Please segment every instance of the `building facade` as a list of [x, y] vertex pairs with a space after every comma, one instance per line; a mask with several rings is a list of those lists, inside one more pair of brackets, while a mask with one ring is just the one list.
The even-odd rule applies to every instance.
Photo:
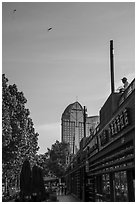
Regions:
[[98, 125], [100, 120], [99, 116], [88, 116], [86, 119], [86, 137], [88, 137], [92, 134], [93, 134], [95, 130]]
[[68, 190], [76, 196], [83, 201], [92, 202], [135, 202], [135, 80], [133, 80], [126, 90], [122, 93], [111, 93], [107, 100], [103, 106], [100, 111], [100, 122], [93, 134], [88, 138], [84, 140], [84, 145], [81, 145], [81, 149], [77, 153], [69, 165], [66, 172], [66, 181]]

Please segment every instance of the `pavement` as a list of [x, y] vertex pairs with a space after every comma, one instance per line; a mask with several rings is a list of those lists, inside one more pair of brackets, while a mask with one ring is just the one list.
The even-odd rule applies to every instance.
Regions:
[[76, 198], [72, 195], [68, 194], [70, 195], [61, 195], [57, 196], [58, 203], [59, 202], [82, 202], [80, 200]]
[[[67, 194], [69, 195], [57, 195], [57, 201], [48, 201], [48, 200], [44, 202], [83, 202], [81, 201], [77, 198], [71, 194]], [[15, 200], [16, 199], [7, 201], [8, 202], [15, 202]]]

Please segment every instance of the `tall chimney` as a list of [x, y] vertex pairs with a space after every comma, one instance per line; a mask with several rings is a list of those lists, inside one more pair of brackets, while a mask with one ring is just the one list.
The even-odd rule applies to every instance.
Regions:
[[110, 40], [110, 65], [111, 79], [111, 93], [114, 93], [115, 92], [114, 81], [114, 53], [113, 44], [113, 40]]

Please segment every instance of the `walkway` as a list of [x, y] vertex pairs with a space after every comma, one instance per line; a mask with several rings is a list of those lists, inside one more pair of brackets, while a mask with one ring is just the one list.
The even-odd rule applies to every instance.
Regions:
[[80, 200], [69, 194], [70, 195], [61, 195], [57, 196], [58, 202], [82, 202]]

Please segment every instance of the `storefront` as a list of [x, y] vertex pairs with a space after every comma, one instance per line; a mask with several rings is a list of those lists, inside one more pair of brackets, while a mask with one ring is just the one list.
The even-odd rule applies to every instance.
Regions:
[[125, 91], [124, 93], [115, 93], [110, 95], [108, 99], [105, 103], [100, 112], [100, 116], [101, 120], [95, 132], [87, 141], [84, 146], [75, 157], [71, 163], [68, 169], [66, 174], [66, 178], [68, 182], [68, 187], [70, 190], [70, 192], [74, 194], [83, 201], [92, 202], [135, 202], [135, 80], [134, 80]]
[[[123, 202], [134, 201], [135, 199], [135, 151], [134, 153], [135, 147], [135, 103], [134, 80], [127, 90], [120, 97], [118, 104], [117, 109], [114, 113], [112, 118], [99, 130], [97, 134], [98, 146], [98, 152], [94, 155], [89, 155], [88, 159], [89, 163], [88, 182], [89, 196], [88, 201], [93, 201], [93, 200], [97, 202], [102, 201], [106, 201], [113, 202], [111, 201], [119, 202]], [[91, 193], [92, 186], [94, 186], [94, 191]], [[107, 108], [107, 104], [105, 104], [105, 108]], [[130, 89], [130, 94], [128, 93]]]

